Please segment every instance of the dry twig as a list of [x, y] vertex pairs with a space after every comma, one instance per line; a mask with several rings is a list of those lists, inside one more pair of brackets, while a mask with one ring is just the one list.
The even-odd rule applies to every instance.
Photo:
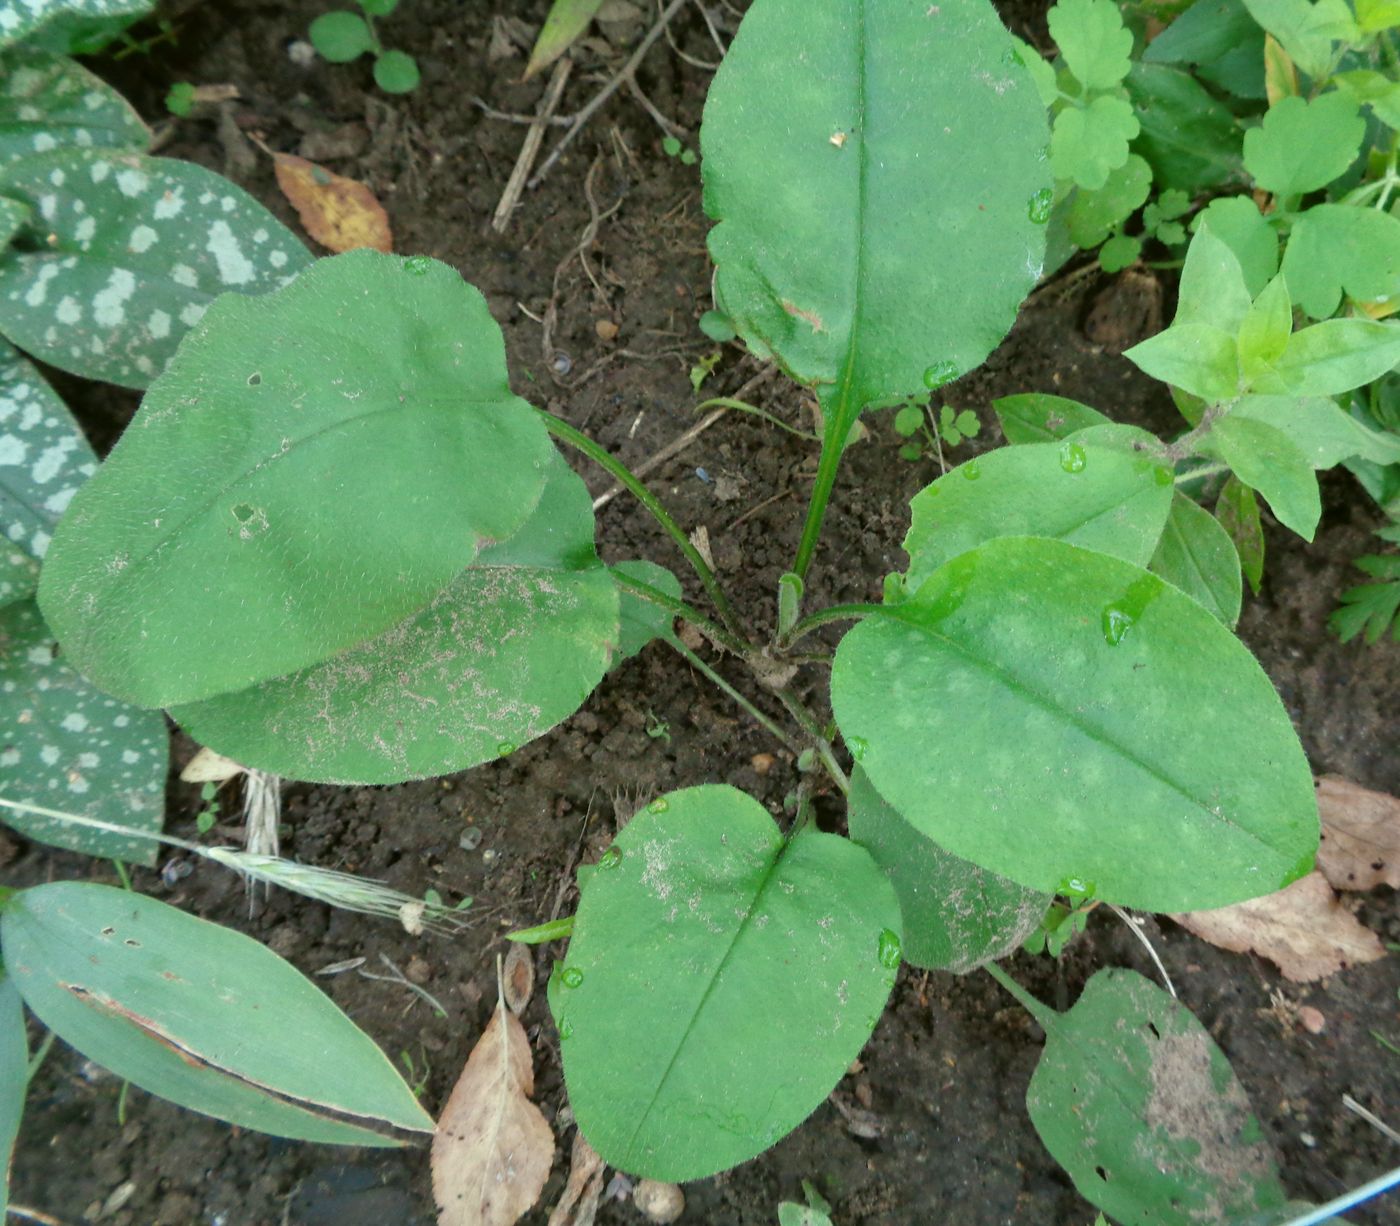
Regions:
[[530, 126], [491, 223], [494, 230], [499, 233], [504, 231], [524, 189], [525, 183], [533, 167], [543, 141], [544, 133], [550, 117], [557, 108], [572, 67], [572, 59], [566, 54], [556, 63], [534, 122]]

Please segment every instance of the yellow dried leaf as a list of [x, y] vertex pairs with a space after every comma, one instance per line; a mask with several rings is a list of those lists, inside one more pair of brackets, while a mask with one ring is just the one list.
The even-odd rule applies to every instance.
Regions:
[[1286, 978], [1298, 982], [1312, 982], [1350, 966], [1383, 958], [1385, 951], [1380, 939], [1343, 907], [1321, 872], [1315, 871], [1273, 894], [1223, 908], [1171, 915], [1174, 920], [1209, 943], [1234, 952], [1252, 951], [1275, 963]]
[[1336, 889], [1357, 891], [1368, 890], [1382, 884], [1400, 889], [1400, 798], [1364, 788], [1338, 776], [1326, 775], [1317, 780], [1317, 797], [1322, 825], [1321, 841], [1316, 866]]
[[274, 153], [277, 184], [297, 212], [304, 228], [314, 240], [336, 254], [363, 247], [387, 253], [392, 251], [393, 239], [387, 214], [369, 188], [359, 181], [338, 175], [310, 161], [290, 154]]
[[431, 1154], [433, 1189], [439, 1209], [438, 1226], [512, 1226], [538, 1201], [553, 1163], [555, 1140], [548, 1123], [530, 1097], [533, 1091], [532, 1056], [522, 1024], [501, 1003], [475, 1046], [438, 1121]]

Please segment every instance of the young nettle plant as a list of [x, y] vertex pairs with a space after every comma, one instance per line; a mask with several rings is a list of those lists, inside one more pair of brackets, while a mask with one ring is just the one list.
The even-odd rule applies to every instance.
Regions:
[[[846, 445], [864, 410], [908, 402], [976, 367], [1005, 334], [1042, 265], [1051, 189], [1044, 107], [987, 0], [754, 0], [709, 93], [700, 140], [717, 306], [746, 344], [817, 395], [824, 420], [820, 459], [794, 560], [779, 589], [776, 634], [759, 639], [689, 537], [635, 474], [582, 433], [511, 393], [501, 336], [480, 295], [440, 262], [361, 251], [319, 261], [276, 293], [220, 297], [183, 342], [108, 460], [72, 500], [41, 569], [39, 603], [68, 660], [106, 693], [142, 709], [164, 709], [196, 739], [243, 763], [307, 781], [378, 784], [456, 771], [507, 755], [575, 712], [614, 663], [656, 639], [681, 652], [826, 777], [805, 775], [785, 829], [758, 801], [723, 783], [703, 782], [654, 799], [584, 874], [576, 917], [534, 936], [573, 935], [549, 986], [571, 1104], [581, 1130], [607, 1162], [640, 1176], [694, 1180], [755, 1156], [799, 1124], [833, 1088], [876, 1025], [901, 965], [988, 971], [1034, 1013], [1050, 1038], [1028, 1100], [1036, 1128], [1088, 1198], [1122, 1221], [1282, 1220], [1289, 1212], [1272, 1157], [1221, 1052], [1182, 1005], [1135, 973], [1100, 971], [1068, 1014], [1045, 1010], [994, 964], [1038, 928], [1054, 895], [1170, 913], [1223, 905], [1274, 891], [1310, 869], [1319, 834], [1310, 770], [1273, 685], [1230, 630], [1240, 607], [1240, 558], [1228, 534], [1182, 491], [1226, 468], [1305, 533], [1317, 522], [1313, 465], [1342, 427], [1308, 402], [1344, 391], [1400, 357], [1400, 328], [1367, 320], [1325, 321], [1295, 333], [1282, 281], [1247, 290], [1239, 262], [1208, 227], [1195, 239], [1175, 326], [1136, 358], [1203, 400], [1192, 431], [1169, 445], [1072, 403], [1036, 396], [1001, 409], [1010, 445], [958, 466], [913, 498], [905, 573], [887, 577], [883, 602], [804, 610], [803, 596]], [[554, 443], [597, 462], [649, 510], [689, 563], [709, 611], [654, 561], [601, 562], [588, 493]], [[746, 665], [792, 716], [777, 726], [671, 632], [677, 615]], [[811, 817], [817, 785], [846, 794], [849, 838], [820, 831]], [[832, 730], [791, 679], [809, 667], [829, 667]], [[1284, 405], [1318, 418], [1304, 445], [1276, 427]], [[831, 655], [817, 633], [853, 621]]]

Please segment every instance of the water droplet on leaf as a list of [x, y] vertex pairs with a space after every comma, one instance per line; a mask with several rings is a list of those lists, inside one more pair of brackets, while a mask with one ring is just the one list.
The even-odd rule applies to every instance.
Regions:
[[573, 1036], [574, 1028], [573, 1024], [569, 1019], [564, 1019], [559, 1024], [558, 1033], [561, 1040], [566, 1040]]
[[959, 470], [966, 480], [977, 480], [980, 476], [980, 466], [976, 460], [971, 460], [961, 466]]
[[1087, 463], [1087, 456], [1084, 448], [1078, 444], [1071, 442], [1066, 442], [1062, 447], [1060, 453], [1060, 466], [1066, 473], [1077, 473], [1083, 471]]
[[648, 811], [655, 814], [665, 813], [669, 808], [669, 801], [664, 797], [658, 797], [647, 806]]
[[1046, 224], [1050, 218], [1054, 202], [1054, 194], [1051, 188], [1046, 187], [1040, 189], [1031, 196], [1028, 205], [1028, 217], [1034, 224]]
[[864, 758], [868, 750], [868, 742], [863, 738], [856, 736], [846, 738], [848, 747], [854, 760], [858, 762]]
[[1173, 474], [1169, 469], [1159, 466], [1154, 466], [1153, 475], [1155, 483], [1159, 486], [1165, 486], [1173, 484], [1175, 479]]
[[1110, 646], [1117, 646], [1123, 639], [1134, 624], [1135, 620], [1129, 613], [1120, 607], [1110, 604], [1104, 608], [1102, 615], [1102, 627], [1105, 640]]
[[503, 741], [497, 745], [498, 755], [502, 757], [508, 756], [516, 750], [517, 746], [511, 742]]
[[601, 870], [615, 869], [620, 863], [622, 858], [622, 850], [615, 846], [609, 846], [599, 859], [597, 867]]
[[881, 933], [878, 941], [877, 954], [880, 964], [887, 969], [894, 969], [898, 967], [901, 959], [902, 950], [901, 939], [895, 932], [889, 929], [885, 929]]
[[405, 259], [404, 264], [405, 270], [414, 275], [425, 275], [431, 266], [429, 257], [419, 255]]
[[584, 980], [584, 972], [576, 967], [568, 967], [561, 972], [560, 979], [563, 986], [571, 989], [579, 987]]

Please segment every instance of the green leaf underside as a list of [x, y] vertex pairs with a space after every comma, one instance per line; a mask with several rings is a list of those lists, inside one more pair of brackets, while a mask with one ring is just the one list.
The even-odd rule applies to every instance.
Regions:
[[853, 628], [841, 643], [833, 666], [832, 697], [839, 728], [880, 793], [918, 829], [951, 852], [1031, 888], [1052, 891], [1069, 877], [1094, 882], [1099, 898], [1144, 910], [1169, 911], [1221, 905], [1272, 892], [1310, 869], [1319, 836], [1309, 767], [1273, 686], [1248, 651], [1205, 609], [1161, 579], [1123, 561], [1057, 541], [1022, 537], [993, 540], [945, 564], [910, 600]]
[[642, 1176], [678, 1182], [708, 1176], [757, 1155], [793, 1129], [822, 1102], [868, 1039], [887, 998], [897, 969], [899, 910], [893, 890], [866, 852], [845, 839], [807, 829], [788, 842], [758, 802], [725, 785], [707, 785], [668, 794], [631, 819], [584, 888], [565, 965], [552, 999], [571, 1104], [584, 1135], [609, 1164]]
[[973, 459], [949, 471], [911, 499], [912, 523], [903, 545], [910, 558], [906, 584], [911, 593], [948, 560], [994, 537], [1032, 535], [1055, 538], [1144, 565], [1153, 556], [1172, 502], [1172, 474], [1148, 458], [1100, 446], [1060, 442], [1007, 447]]
[[79, 487], [97, 469], [97, 458], [67, 408], [31, 363], [0, 339], [0, 521], [5, 539], [0, 542], [0, 605], [32, 596], [37, 585], [38, 562], [45, 554], [54, 526]]
[[151, 9], [153, 0], [26, 0], [23, 4], [7, 3], [0, 15], [0, 47], [7, 47], [31, 36], [47, 24], [94, 22], [143, 14]]
[[21, 998], [11, 978], [0, 969], [0, 1221], [7, 1211], [11, 1162], [24, 1107], [29, 1078], [27, 1042]]
[[[674, 617], [671, 612], [630, 593], [627, 589], [619, 587], [619, 638], [615, 664], [636, 655], [652, 641], [670, 633]], [[682, 587], [678, 578], [668, 569], [655, 563], [643, 559], [618, 562], [609, 571], [646, 584], [678, 600], [682, 597]]]
[[[932, 7], [895, 0], [839, 0], [816, 7], [805, 0], [769, 0], [748, 12], [710, 89], [701, 133], [706, 212], [717, 222], [707, 241], [716, 266], [716, 303], [754, 351], [774, 356], [797, 381], [818, 386], [820, 398], [846, 418], [876, 399], [924, 391], [924, 372], [934, 366], [959, 373], [975, 367], [1008, 331], [1021, 299], [1038, 278], [1044, 254], [1044, 226], [1032, 220], [1038, 192], [1050, 192], [1049, 167], [1039, 159], [1047, 138], [1044, 108], [1005, 31], [987, 0], [952, 0]], [[984, 140], [988, 130], [1002, 134], [994, 147]]]
[[1096, 972], [1068, 1013], [1036, 1012], [1048, 1038], [1027, 1093], [1028, 1113], [1045, 1146], [1086, 1198], [1118, 1222], [1155, 1226], [1212, 1226], [1283, 1205], [1285, 1197], [1268, 1143], [1226, 1058], [1198, 1020], [1172, 997], [1135, 972], [1113, 969]]
[[1079, 430], [1090, 426], [1108, 423], [1110, 419], [1099, 411], [1073, 400], [1048, 394], [1028, 393], [1004, 397], [992, 403], [1008, 443], [1016, 444], [1033, 443], [1062, 439]]
[[0, 53], [0, 167], [28, 156], [66, 146], [145, 150], [151, 134], [133, 107], [112, 88], [71, 59], [22, 46]]
[[1400, 294], [1400, 219], [1375, 209], [1339, 204], [1320, 204], [1302, 214], [1294, 224], [1283, 260], [1283, 269], [1291, 296], [1314, 318], [1327, 318], [1337, 310], [1344, 294], [1357, 302], [1387, 301]]
[[1233, 115], [1187, 72], [1163, 65], [1135, 62], [1126, 82], [1141, 129], [1133, 147], [1152, 165], [1159, 188], [1174, 188], [1192, 193], [1222, 184], [1241, 173], [1241, 131]]
[[172, 709], [170, 715], [200, 742], [242, 763], [287, 777], [335, 783], [387, 783], [454, 772], [508, 754], [572, 714], [591, 693], [611, 662], [618, 638], [618, 592], [593, 550], [594, 517], [585, 485], [555, 451], [549, 465], [549, 479], [535, 512], [511, 540], [485, 550], [421, 612], [384, 634], [320, 664], [247, 690]]
[[0, 261], [0, 328], [16, 345], [58, 367], [91, 378], [142, 389], [161, 371], [188, 329], [196, 323], [215, 296], [230, 290], [256, 295], [279, 287], [311, 261], [304, 247], [258, 202], [223, 177], [192, 163], [105, 150], [63, 148], [24, 159], [0, 171], [0, 194], [24, 202], [35, 215], [21, 247], [11, 248]]
[[360, 251], [321, 260], [284, 291], [260, 297], [225, 295], [180, 351], [96, 476], [78, 493], [56, 534], [41, 579], [41, 606], [72, 661], [104, 689], [145, 706], [171, 706], [235, 691], [316, 663], [394, 627], [425, 607], [472, 561], [481, 546], [513, 536], [538, 501], [553, 448], [535, 413], [508, 390], [502, 337], [481, 296], [445, 265]]
[[1170, 515], [1150, 568], [1198, 602], [1228, 627], [1233, 628], [1239, 618], [1242, 602], [1242, 576], [1239, 556], [1229, 536], [1214, 517], [1185, 495], [1177, 494], [1173, 499]]
[[339, 1144], [382, 1146], [398, 1143], [371, 1129], [386, 1126], [431, 1133], [433, 1124], [382, 1051], [303, 975], [256, 941], [141, 895], [93, 883], [57, 883], [30, 888], [11, 900], [0, 922], [5, 965], [32, 1011], [71, 1046], [124, 1079], [177, 1104], [249, 1128], [293, 1138]]
[[877, 793], [864, 771], [858, 766], [852, 771], [848, 813], [850, 839], [867, 850], [893, 884], [902, 912], [903, 958], [914, 966], [962, 974], [1012, 953], [1037, 928], [1053, 898], [1050, 893], [1030, 890], [946, 852], [915, 829]]
[[[151, 833], [159, 832], [162, 824], [169, 741], [165, 720], [159, 713], [131, 707], [98, 691], [66, 664], [33, 602], [24, 600], [0, 609], [0, 796]], [[152, 840], [74, 826], [59, 820], [6, 809], [0, 820], [28, 837], [60, 847], [149, 866], [156, 862], [157, 846]]]

